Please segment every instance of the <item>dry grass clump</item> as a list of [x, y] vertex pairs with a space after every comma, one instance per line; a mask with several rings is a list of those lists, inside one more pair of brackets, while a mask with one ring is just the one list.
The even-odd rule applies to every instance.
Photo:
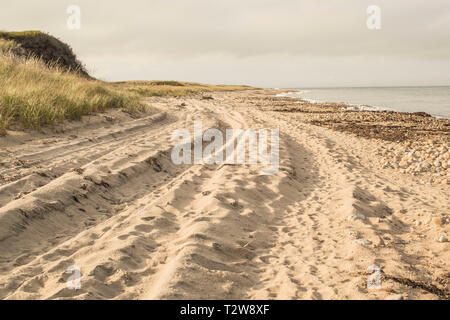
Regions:
[[12, 40], [8, 40], [2, 39], [0, 37], [0, 53], [6, 53], [11, 52], [16, 49], [19, 48], [18, 44]]
[[68, 119], [80, 119], [82, 115], [105, 110], [107, 108], [126, 108], [132, 111], [141, 110], [145, 107], [140, 102], [139, 96], [128, 91], [104, 82], [89, 80], [76, 74], [67, 72], [56, 66], [47, 64], [40, 59], [32, 58], [21, 58], [3, 51], [0, 55], [0, 111], [0, 134], [5, 134], [6, 130], [11, 123], [17, 123], [26, 128], [36, 128]]
[[0, 135], [6, 134], [6, 129], [12, 124], [18, 124], [25, 128], [38, 128], [44, 125], [51, 125], [68, 119], [70, 120], [79, 119], [84, 115], [103, 111], [108, 108], [125, 108], [132, 112], [143, 111], [145, 108], [141, 101], [141, 97], [148, 96], [183, 96], [188, 94], [204, 92], [241, 90], [252, 89], [247, 86], [207, 85], [203, 84], [172, 81], [138, 81], [110, 83], [101, 81], [88, 79], [77, 74], [66, 71], [56, 64], [49, 64], [40, 59], [30, 57], [26, 58], [17, 56], [12, 53], [8, 49], [14, 46], [14, 42], [0, 41], [0, 102]]
[[141, 101], [141, 97], [150, 96], [183, 96], [189, 94], [203, 92], [240, 90], [251, 89], [247, 86], [208, 85], [175, 81], [137, 81], [112, 83], [96, 80], [89, 76], [68, 45], [50, 35], [38, 31], [10, 32], [0, 31], [0, 136], [6, 134], [6, 130], [12, 125], [35, 129], [45, 125], [51, 125], [67, 119], [71, 120], [80, 119], [83, 115], [103, 111], [108, 108], [125, 108], [131, 112], [142, 111], [146, 108]]

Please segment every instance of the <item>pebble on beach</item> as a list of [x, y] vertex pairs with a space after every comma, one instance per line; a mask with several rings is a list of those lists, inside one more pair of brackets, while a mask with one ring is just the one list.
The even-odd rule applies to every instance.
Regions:
[[357, 239], [356, 242], [361, 245], [366, 246], [372, 244], [372, 242], [368, 240], [364, 239], [360, 238], [362, 239]]
[[431, 184], [449, 184], [450, 176], [450, 156], [450, 143], [427, 141], [408, 141], [403, 143], [390, 143], [386, 146], [382, 146], [378, 152], [382, 159], [380, 162], [381, 168], [385, 169], [389, 168], [398, 169], [401, 173], [424, 177], [423, 182]]
[[357, 213], [357, 214], [349, 216], [348, 219], [349, 221], [364, 220], [366, 219], [365, 215], [361, 214], [362, 213]]
[[222, 246], [218, 243], [213, 243], [212, 245], [214, 249], [219, 250], [220, 250]]
[[438, 217], [433, 219], [432, 220], [433, 224], [437, 226], [442, 226], [444, 223], [443, 219]]

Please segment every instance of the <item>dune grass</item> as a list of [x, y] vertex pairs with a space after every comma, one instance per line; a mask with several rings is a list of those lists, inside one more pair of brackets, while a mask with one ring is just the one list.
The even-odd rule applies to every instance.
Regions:
[[[183, 96], [194, 93], [204, 92], [242, 90], [249, 89], [251, 87], [243, 86], [210, 85], [172, 81], [143, 81], [117, 82], [113, 83], [96, 80], [90, 80], [63, 70], [56, 66], [50, 66], [39, 59], [31, 58], [22, 58], [6, 53], [0, 54], [0, 112], [0, 135], [4, 135], [11, 124], [18, 124], [25, 128], [37, 129], [45, 125], [51, 125], [66, 120], [74, 120], [79, 119], [84, 115], [103, 111], [109, 108], [125, 108], [131, 112], [144, 111], [145, 107], [141, 100], [142, 97], [153, 96]], [[2, 47], [10, 47], [12, 43], [5, 43]]]
[[17, 123], [26, 128], [38, 128], [44, 125], [50, 125], [68, 119], [80, 119], [82, 115], [103, 111], [107, 108], [126, 108], [132, 111], [144, 109], [139, 96], [119, 87], [114, 87], [100, 81], [88, 80], [77, 75], [62, 70], [54, 66], [49, 66], [38, 59], [30, 58], [26, 59], [17, 57], [11, 54], [0, 54], [0, 114], [0, 134], [5, 134], [5, 131], [11, 123]]
[[[142, 101], [142, 97], [157, 96], [184, 96], [190, 94], [202, 92], [244, 90], [252, 88], [247, 86], [210, 85], [203, 84], [174, 81], [148, 81], [106, 82], [94, 79], [79, 72], [63, 66], [57, 61], [52, 63], [41, 57], [36, 58], [27, 54], [16, 54], [23, 51], [23, 43], [19, 43], [14, 40], [21, 37], [28, 37], [30, 42], [34, 43], [43, 37], [43, 33], [37, 32], [8, 33], [8, 39], [0, 38], [0, 136], [5, 134], [11, 126], [36, 129], [46, 125], [52, 125], [67, 120], [76, 120], [87, 114], [104, 111], [108, 108], [124, 108], [131, 112], [145, 111], [145, 105]], [[68, 64], [78, 63], [74, 55], [68, 58]], [[34, 35], [39, 36], [38, 40], [29, 37]], [[51, 51], [48, 55], [55, 54]]]

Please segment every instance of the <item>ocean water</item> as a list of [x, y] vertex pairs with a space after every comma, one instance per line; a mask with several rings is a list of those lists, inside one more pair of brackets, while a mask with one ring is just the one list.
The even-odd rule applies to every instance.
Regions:
[[450, 118], [450, 87], [384, 87], [362, 88], [330, 88], [294, 89], [292, 92], [280, 94], [280, 96], [285, 96], [295, 98], [300, 98], [312, 102], [329, 102], [344, 103], [350, 105], [349, 109], [362, 110], [390, 110], [404, 112], [425, 112], [437, 117], [446, 118]]

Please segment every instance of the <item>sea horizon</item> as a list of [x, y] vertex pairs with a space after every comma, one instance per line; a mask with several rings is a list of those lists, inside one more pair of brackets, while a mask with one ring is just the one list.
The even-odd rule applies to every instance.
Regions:
[[332, 87], [312, 88], [301, 87], [285, 89], [293, 91], [280, 95], [294, 98], [298, 98], [313, 103], [342, 103], [348, 105], [356, 110], [384, 111], [413, 112], [425, 112], [437, 118], [450, 118], [450, 86], [397, 86], [395, 87]]

